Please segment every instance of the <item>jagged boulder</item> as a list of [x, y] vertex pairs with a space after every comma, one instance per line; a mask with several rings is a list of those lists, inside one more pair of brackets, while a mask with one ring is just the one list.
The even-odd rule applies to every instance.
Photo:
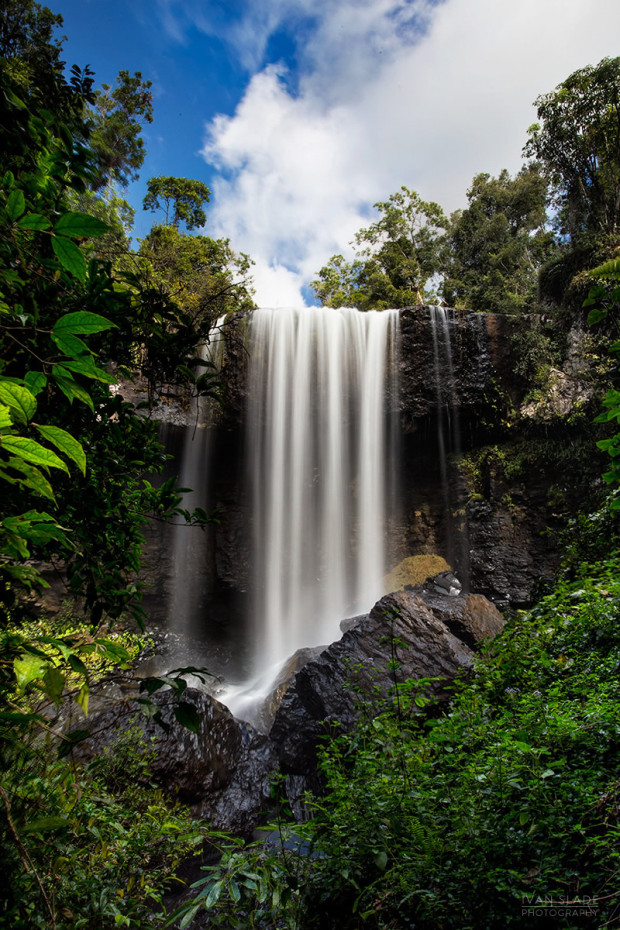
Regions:
[[152, 718], [142, 715], [140, 704], [135, 700], [119, 702], [110, 709], [86, 719], [91, 736], [75, 746], [73, 753], [78, 761], [86, 762], [114, 749], [114, 742], [131, 726], [139, 726], [146, 741], [156, 749], [151, 773], [167, 792], [190, 806], [194, 815], [211, 821], [214, 828], [249, 835], [262, 820], [270, 805], [270, 781], [277, 767], [277, 755], [269, 739], [248, 724], [236, 720], [227, 708], [206, 693], [187, 688], [181, 699], [195, 708], [199, 719], [198, 733], [194, 733], [179, 723], [175, 715], [178, 699], [171, 691], [159, 692], [151, 698], [161, 712], [163, 727]]
[[[357, 718], [360, 695], [386, 697], [397, 680], [428, 678], [453, 679], [459, 670], [471, 666], [473, 651], [449, 631], [448, 627], [431, 612], [419, 594], [401, 591], [383, 597], [368, 615], [361, 618], [355, 627], [345, 632], [341, 639], [329, 647], [316, 659], [303, 667], [282, 699], [270, 735], [276, 745], [283, 770], [293, 774], [311, 775], [315, 769], [317, 744], [321, 737], [333, 731], [343, 732], [351, 728]], [[446, 695], [442, 682], [435, 682], [430, 689], [440, 699]], [[393, 660], [397, 660], [399, 667], [396, 673], [393, 669]]]
[[452, 634], [472, 649], [499, 634], [505, 625], [505, 620], [495, 605], [484, 596], [479, 594], [466, 594], [461, 592], [459, 583], [450, 586], [445, 576], [452, 573], [442, 573], [436, 580], [419, 587], [411, 587], [411, 592], [419, 594], [437, 619], [443, 622]]

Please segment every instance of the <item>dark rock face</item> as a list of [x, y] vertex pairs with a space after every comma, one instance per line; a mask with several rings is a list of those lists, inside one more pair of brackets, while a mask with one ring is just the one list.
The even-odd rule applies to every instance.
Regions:
[[[397, 679], [436, 677], [452, 680], [459, 670], [470, 666], [473, 654], [467, 646], [453, 635], [442, 621], [436, 618], [418, 594], [402, 591], [386, 596], [377, 603], [368, 617], [364, 617], [337, 642], [328, 647], [318, 658], [301, 669], [283, 698], [270, 734], [277, 745], [282, 769], [288, 773], [309, 775], [315, 770], [317, 741], [335, 728], [340, 732], [350, 729], [356, 718], [359, 695], [386, 697], [395, 682], [389, 665], [394, 658], [400, 665]], [[437, 697], [443, 697], [441, 682], [431, 687]]]
[[140, 705], [135, 700], [119, 703], [109, 710], [88, 718], [88, 727], [92, 735], [74, 748], [74, 756], [79, 761], [88, 761], [98, 756], [132, 725], [138, 725], [147, 741], [154, 740], [156, 755], [152, 770], [154, 776], [167, 792], [190, 806], [194, 815], [210, 820], [214, 828], [249, 835], [261, 821], [270, 804], [270, 780], [277, 767], [277, 757], [269, 739], [247, 724], [235, 720], [230, 711], [213, 698], [197, 690], [187, 688], [182, 699], [195, 707], [200, 719], [199, 732], [195, 734], [177, 722], [174, 712], [178, 699], [169, 691], [155, 694], [151, 700], [160, 708], [167, 731], [151, 718], [145, 717], [140, 711]]

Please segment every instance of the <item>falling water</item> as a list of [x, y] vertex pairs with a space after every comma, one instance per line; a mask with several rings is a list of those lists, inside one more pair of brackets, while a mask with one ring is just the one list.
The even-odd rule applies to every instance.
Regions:
[[[280, 664], [298, 648], [329, 643], [339, 636], [339, 620], [369, 610], [382, 593], [387, 505], [389, 494], [391, 436], [385, 401], [389, 377], [394, 377], [394, 359], [399, 311], [368, 312], [314, 307], [298, 310], [255, 310], [251, 321], [249, 391], [249, 431], [254, 523], [255, 579], [254, 636], [255, 673], [269, 683]], [[238, 711], [238, 702], [229, 696], [227, 700]]]
[[[197, 527], [177, 526], [174, 531], [172, 541], [173, 583], [168, 605], [169, 625], [174, 632], [188, 635], [200, 622], [202, 611], [200, 601], [204, 588], [203, 579], [209, 543], [209, 537]], [[184, 495], [182, 506], [190, 511], [198, 506], [208, 509], [208, 471], [210, 452], [211, 432], [208, 428], [211, 399], [203, 397], [194, 397], [192, 405], [192, 427], [187, 430], [183, 449], [180, 485], [191, 490]], [[196, 377], [205, 372], [208, 366], [218, 367], [221, 362], [223, 351], [222, 326], [226, 317], [221, 316], [209, 333], [209, 341], [201, 346], [200, 357], [205, 363], [195, 371]]]
[[461, 520], [462, 503], [458, 489], [451, 488], [448, 465], [450, 456], [455, 460], [460, 459], [462, 450], [460, 428], [459, 410], [454, 369], [451, 330], [455, 328], [455, 323], [446, 309], [438, 306], [430, 306], [430, 315], [436, 388], [438, 452], [445, 525], [448, 529], [447, 552], [448, 560], [459, 572], [462, 581], [467, 588], [469, 571], [468, 536], [465, 522]]

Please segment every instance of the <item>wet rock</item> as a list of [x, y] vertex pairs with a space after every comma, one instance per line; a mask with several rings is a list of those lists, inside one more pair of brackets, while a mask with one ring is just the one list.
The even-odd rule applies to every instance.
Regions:
[[[438, 677], [445, 680], [452, 680], [459, 670], [470, 666], [474, 653], [451, 633], [445, 624], [436, 618], [419, 595], [403, 591], [384, 596], [367, 616], [363, 618], [337, 642], [328, 647], [318, 658], [301, 669], [283, 698], [270, 734], [277, 747], [282, 768], [288, 773], [311, 775], [315, 769], [317, 742], [328, 733], [348, 731], [358, 717], [360, 697], [386, 698], [396, 682], [391, 664], [395, 660], [399, 663], [398, 680]], [[441, 681], [432, 685], [430, 691], [439, 699], [446, 697]]]
[[74, 756], [77, 761], [86, 762], [114, 749], [115, 740], [132, 726], [139, 727], [147, 743], [155, 748], [155, 758], [151, 768], [153, 776], [166, 792], [189, 805], [194, 815], [210, 820], [214, 828], [249, 835], [263, 819], [270, 806], [270, 781], [277, 767], [277, 757], [270, 740], [248, 724], [237, 721], [225, 707], [207, 694], [188, 688], [182, 695], [183, 702], [191, 704], [198, 714], [199, 728], [196, 734], [177, 722], [175, 712], [179, 699], [170, 691], [156, 693], [151, 699], [160, 711], [165, 729], [153, 719], [142, 714], [140, 704], [135, 700], [121, 702], [109, 710], [88, 718], [87, 723], [91, 736], [76, 746]]

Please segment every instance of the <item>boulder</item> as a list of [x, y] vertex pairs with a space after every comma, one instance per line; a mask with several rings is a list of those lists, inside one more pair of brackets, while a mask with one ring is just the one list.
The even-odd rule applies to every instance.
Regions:
[[214, 828], [249, 836], [263, 818], [270, 805], [270, 781], [277, 767], [277, 756], [269, 739], [249, 725], [236, 720], [227, 708], [203, 692], [189, 688], [183, 693], [182, 701], [192, 705], [199, 717], [198, 733], [194, 733], [178, 722], [174, 712], [180, 701], [171, 691], [157, 692], [151, 699], [161, 712], [162, 725], [141, 713], [141, 705], [135, 700], [120, 702], [110, 709], [87, 719], [86, 723], [91, 735], [75, 747], [73, 754], [77, 761], [87, 762], [113, 749], [118, 736], [132, 726], [138, 726], [156, 753], [151, 769], [153, 776], [166, 792], [189, 805], [194, 815], [210, 820]]
[[453, 583], [446, 589], [448, 572], [442, 575], [423, 586], [411, 588], [412, 593], [418, 594], [437, 619], [444, 623], [451, 633], [472, 649], [499, 634], [505, 625], [505, 620], [495, 605], [484, 596], [479, 594], [465, 594], [460, 592], [460, 583], [452, 575]]
[[[315, 769], [317, 744], [320, 738], [331, 732], [342, 732], [351, 729], [359, 713], [360, 697], [387, 698], [397, 679], [441, 678], [430, 686], [429, 691], [440, 700], [446, 697], [444, 683], [454, 678], [458, 671], [471, 665], [473, 654], [470, 648], [454, 636], [443, 622], [435, 617], [418, 594], [401, 591], [383, 597], [372, 610], [318, 657], [300, 670], [283, 698], [270, 733], [271, 738], [277, 746], [281, 765], [284, 771], [293, 774], [311, 775]], [[394, 671], [394, 659], [399, 665]]]

